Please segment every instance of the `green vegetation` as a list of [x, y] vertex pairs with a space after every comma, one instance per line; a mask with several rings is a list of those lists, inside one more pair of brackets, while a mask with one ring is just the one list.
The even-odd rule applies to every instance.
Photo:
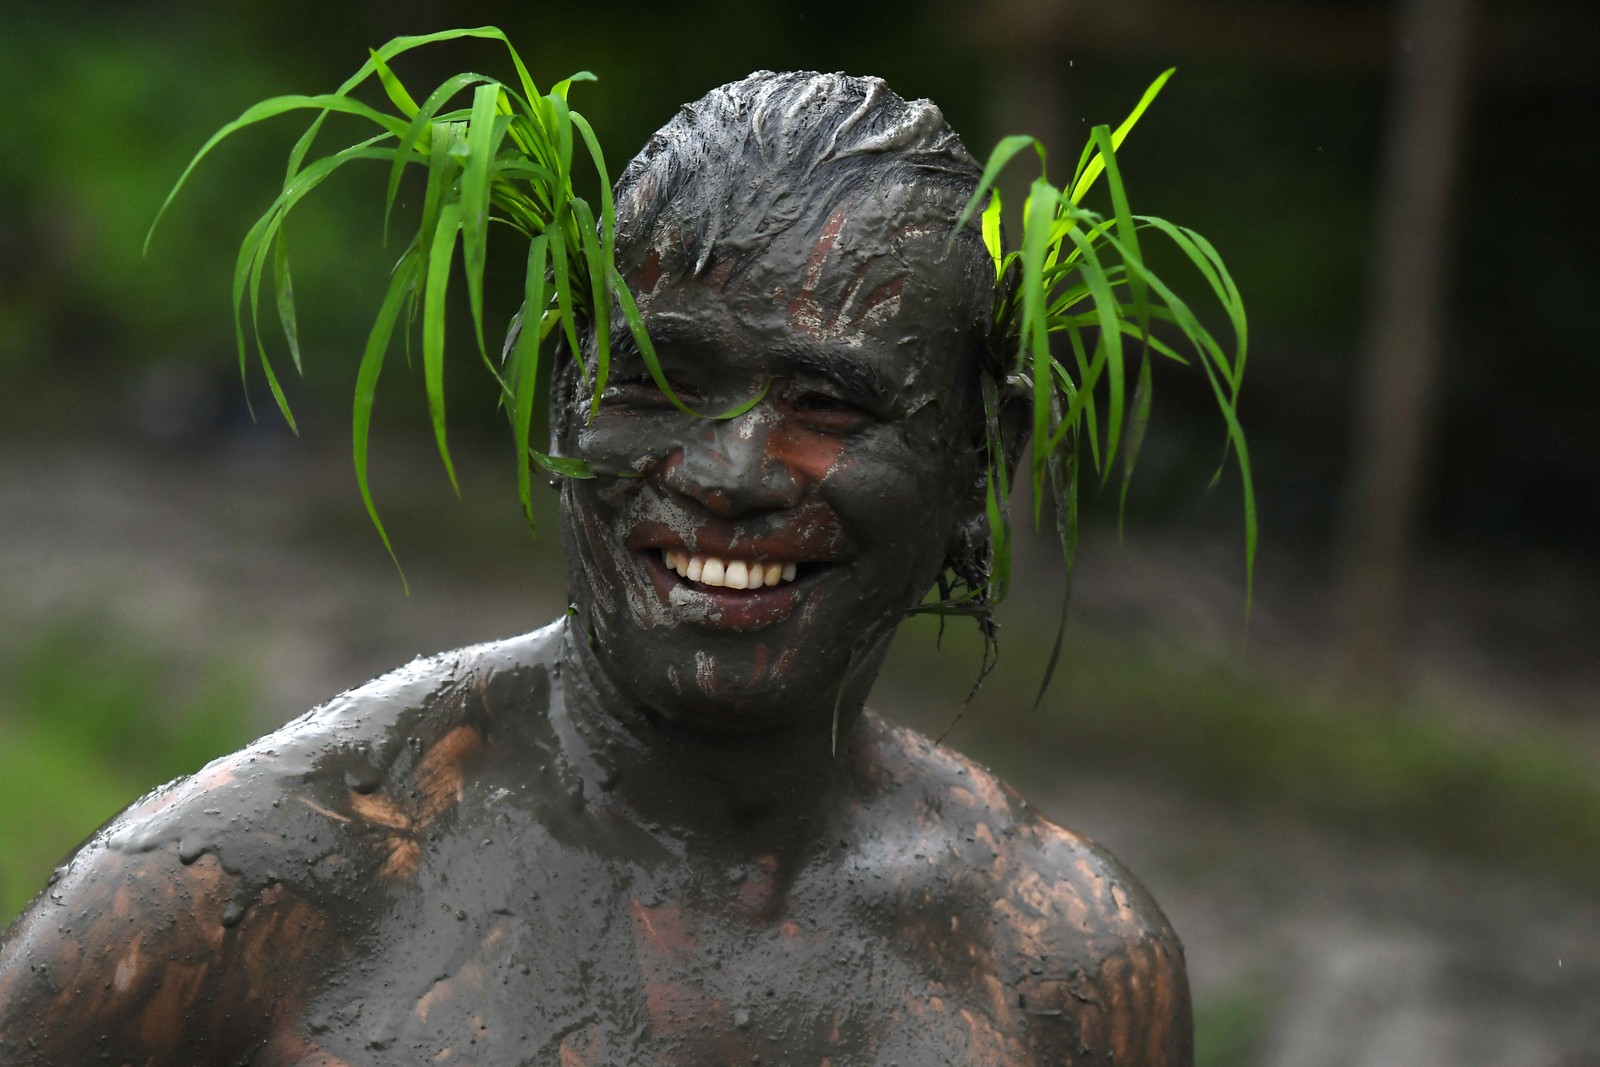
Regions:
[[[248, 369], [244, 309], [247, 301], [258, 361], [281, 412], [293, 428], [294, 418], [260, 336], [260, 295], [267, 258], [271, 256], [278, 317], [294, 364], [301, 367], [297, 317], [283, 226], [299, 201], [349, 161], [366, 160], [390, 164], [383, 218], [386, 232], [407, 164], [426, 169], [421, 220], [394, 269], [356, 374], [353, 444], [358, 484], [370, 518], [392, 557], [393, 550], [371, 495], [367, 474], [368, 440], [377, 381], [403, 311], [407, 343], [419, 317], [427, 402], [438, 450], [453, 486], [457, 480], [446, 441], [444, 374], [446, 295], [456, 245], [460, 244], [476, 346], [511, 418], [516, 446], [519, 497], [530, 525], [533, 520], [529, 458], [568, 476], [588, 476], [581, 465], [530, 448], [541, 347], [559, 330], [579, 360], [578, 319], [596, 324], [595, 404], [605, 386], [609, 369], [610, 306], [615, 298], [659, 383], [666, 385], [635, 306], [613, 262], [614, 214], [608, 172], [594, 130], [566, 101], [572, 82], [594, 78], [582, 71], [540, 95], [516, 49], [498, 28], [484, 27], [392, 39], [332, 94], [277, 96], [252, 106], [213, 135], [190, 162], [158, 213], [157, 223], [201, 160], [222, 140], [244, 128], [295, 110], [317, 114], [291, 151], [282, 190], [241, 243], [233, 275], [233, 303], [241, 377]], [[521, 320], [537, 325], [514, 330], [505, 375], [489, 356], [484, 335], [484, 276], [490, 222], [505, 224], [529, 242]], [[517, 87], [471, 72], [451, 76], [418, 103], [388, 64], [401, 54], [423, 46], [463, 38], [486, 38], [503, 43], [518, 73]], [[380, 132], [323, 158], [304, 162], [329, 114], [348, 114], [378, 126]], [[574, 139], [580, 137], [599, 176], [600, 212], [573, 191]], [[398, 115], [379, 111], [350, 95], [370, 79], [377, 79]], [[451, 99], [471, 89], [471, 107], [445, 111]]]
[[[1149, 420], [1152, 395], [1151, 353], [1185, 365], [1190, 360], [1155, 332], [1157, 325], [1174, 328], [1191, 349], [1213, 392], [1243, 479], [1247, 581], [1253, 570], [1257, 536], [1256, 510], [1246, 441], [1236, 413], [1246, 358], [1248, 324], [1239, 291], [1216, 249], [1200, 234], [1155, 216], [1133, 215], [1115, 154], [1171, 76], [1171, 68], [1155, 79], [1119, 127], [1094, 126], [1070, 181], [1058, 189], [1047, 179], [1045, 145], [1032, 136], [1005, 137], [991, 154], [980, 183], [962, 215], [963, 224], [982, 206], [982, 234], [996, 267], [996, 327], [1016, 351], [1004, 382], [986, 382], [990, 468], [987, 506], [993, 559], [986, 586], [969, 589], [963, 598], [923, 607], [924, 612], [976, 614], [990, 647], [995, 635], [987, 617], [1009, 587], [1011, 544], [1007, 482], [998, 409], [1004, 393], [1026, 392], [1031, 400], [1031, 483], [1037, 527], [1047, 495], [1052, 502], [1066, 577], [1058, 628], [1039, 692], [1042, 697], [1059, 658], [1078, 540], [1079, 472], [1084, 450], [1105, 483], [1121, 450], [1123, 503]], [[1234, 341], [1230, 355], [1173, 288], [1153, 271], [1141, 253], [1140, 234], [1163, 236], [1180, 249], [1205, 280], [1231, 325]], [[1041, 166], [1024, 202], [1021, 247], [1007, 253], [1001, 241], [1001, 195], [993, 185], [1008, 162], [1031, 147]], [[1082, 202], [1104, 173], [1113, 210], [1110, 218], [1083, 206]], [[1144, 348], [1131, 398], [1123, 343], [1124, 334]], [[1070, 368], [1053, 353], [1050, 336], [1064, 332], [1072, 355]], [[1104, 416], [1099, 415], [1103, 382]]]
[[[958, 746], [1003, 766], [1048, 758], [1057, 774], [1077, 766], [1162, 782], [1162, 787], [1226, 805], [1267, 808], [1322, 825], [1346, 828], [1369, 840], [1501, 861], [1548, 872], [1583, 889], [1600, 889], [1600, 779], [1592, 761], [1557, 732], [1526, 723], [1507, 735], [1471, 729], [1453, 709], [1419, 705], [1361, 707], [1335, 695], [1308, 693], [1303, 679], [1262, 675], [1173, 641], [1155, 643], [1081, 626], [1070, 635], [1058, 690], [1036, 711], [1031, 683], [1019, 669], [999, 672], [969, 716]], [[945, 657], [919, 658], [914, 671], [897, 671], [889, 683], [921, 694], [927, 706], [950, 709], [949, 697], [980, 650], [952, 634]], [[1007, 634], [1008, 655], [1021, 663], [1040, 662], [1049, 652], [1038, 633], [1022, 628]], [[932, 643], [931, 626], [912, 623], [901, 640]], [[919, 724], [937, 733], [949, 724], [950, 713]]]
[[[294, 206], [338, 169], [357, 159], [389, 164], [383, 215], [386, 229], [408, 164], [427, 173], [419, 224], [395, 266], [356, 375], [352, 444], [358, 485], [369, 516], [390, 554], [395, 555], [367, 484], [368, 440], [377, 381], [402, 313], [407, 343], [419, 319], [427, 402], [437, 447], [453, 486], [456, 480], [446, 441], [444, 371], [446, 294], [458, 241], [476, 346], [513, 424], [519, 500], [532, 525], [530, 461], [571, 477], [595, 473], [570, 458], [547, 456], [530, 446], [542, 348], [561, 337], [581, 361], [579, 322], [595, 326], [594, 367], [586, 367], [595, 411], [608, 378], [612, 305], [621, 311], [656, 384], [681, 410], [614, 260], [615, 211], [600, 143], [589, 123], [566, 103], [572, 81], [593, 79], [583, 71], [540, 95], [519, 53], [496, 26], [392, 39], [332, 94], [276, 96], [251, 107], [211, 136], [185, 169], [161, 209], [164, 214], [201, 160], [233, 132], [286, 113], [311, 110], [316, 116], [290, 152], [281, 192], [245, 235], [234, 267], [232, 296], [241, 375], [247, 368], [246, 303], [259, 364], [285, 420], [295, 421], [260, 336], [261, 289], [270, 256], [279, 322], [295, 366], [301, 367], [299, 333], [283, 225]], [[1016, 346], [1015, 363], [984, 383], [989, 455], [989, 548], [979, 570], [941, 577], [938, 600], [919, 607], [921, 613], [973, 615], [992, 652], [992, 612], [1009, 586], [1011, 534], [1001, 404], [1025, 390], [1031, 393], [1035, 524], [1049, 484], [1067, 576], [1056, 640], [1040, 691], [1047, 686], [1059, 652], [1076, 550], [1079, 455], [1086, 446], [1095, 467], [1107, 476], [1121, 450], [1124, 494], [1148, 423], [1152, 393], [1151, 360], [1142, 358], [1130, 398], [1123, 335], [1151, 352], [1184, 364], [1189, 359], [1155, 331], [1170, 326], [1190, 345], [1215, 394], [1244, 483], [1247, 570], [1253, 567], [1257, 524], [1248, 453], [1236, 410], [1245, 364], [1247, 328], [1240, 294], [1215, 248], [1199, 234], [1156, 217], [1132, 214], [1115, 154], [1173, 72], [1157, 77], [1119, 127], [1095, 126], [1068, 184], [1058, 189], [1045, 178], [1045, 148], [1031, 136], [1008, 136], [996, 148], [958, 226], [982, 210], [981, 233], [995, 265], [997, 335]], [[390, 61], [421, 46], [479, 37], [503, 44], [518, 74], [515, 86], [473, 72], [449, 76], [419, 104], [390, 67]], [[522, 306], [502, 357], [506, 373], [489, 356], [484, 334], [484, 277], [490, 222], [502, 223], [528, 243]], [[1140, 255], [1140, 232], [1169, 239], [1196, 267], [1225, 313], [1235, 335], [1231, 355]], [[1008, 254], [1000, 241], [1001, 198], [993, 183], [1010, 159], [1031, 146], [1042, 170], [1025, 200], [1022, 246]], [[326, 119], [338, 112], [377, 126], [378, 132], [328, 156], [305, 163]], [[599, 213], [572, 188], [575, 137], [582, 139], [599, 180]], [[1102, 174], [1114, 209], [1108, 218], [1082, 205]], [[375, 79], [395, 113], [377, 110], [351, 94]], [[1051, 354], [1051, 333], [1065, 333], [1072, 351], [1071, 367]], [[760, 401], [760, 394], [710, 418], [732, 418]], [[447, 104], [470, 89], [471, 107], [446, 111]]]
[[250, 688], [237, 673], [214, 665], [193, 677], [172, 658], [100, 626], [67, 623], [0, 658], [0, 825], [5, 828], [4, 847], [0, 849], [0, 930], [34, 896], [54, 866], [109, 817], [154, 784], [193, 771], [248, 739], [247, 714], [251, 704]]
[[1267, 996], [1258, 981], [1246, 980], [1195, 1007], [1195, 1067], [1245, 1067], [1256, 1062], [1258, 1047], [1271, 1014]]

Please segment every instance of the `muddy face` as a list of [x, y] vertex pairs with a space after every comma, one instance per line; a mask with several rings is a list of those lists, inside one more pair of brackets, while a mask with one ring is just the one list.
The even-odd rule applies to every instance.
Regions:
[[762, 400], [736, 419], [697, 418], [676, 409], [651, 380], [637, 352], [618, 354], [596, 418], [586, 421], [582, 395], [560, 413], [562, 449], [603, 471], [635, 473], [563, 483], [564, 536], [579, 624], [592, 637], [600, 664], [619, 688], [667, 719], [705, 728], [751, 730], [829, 719], [846, 675], [858, 704], [903, 612], [921, 600], [941, 568], [959, 523], [982, 505], [976, 379], [979, 316], [967, 259], [945, 254], [949, 225], [922, 218], [914, 189], [833, 210], [821, 226], [785, 232], [739, 266], [715, 263], [694, 278], [667, 231], [644, 254], [629, 278], [664, 369], [679, 396], [698, 412], [722, 412], [760, 393]]

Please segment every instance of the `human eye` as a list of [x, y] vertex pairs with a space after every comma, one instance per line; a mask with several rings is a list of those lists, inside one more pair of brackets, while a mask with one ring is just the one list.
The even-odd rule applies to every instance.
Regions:
[[[625, 374], [612, 378], [600, 396], [601, 407], [626, 408], [669, 408], [673, 406], [671, 400], [654, 378], [646, 373], [641, 372]], [[690, 394], [683, 388], [669, 380], [668, 384], [679, 399], [687, 401]]]
[[817, 391], [803, 391], [786, 398], [785, 408], [803, 425], [818, 432], [830, 434], [846, 434], [862, 429], [875, 420], [875, 416], [869, 411], [834, 394]]

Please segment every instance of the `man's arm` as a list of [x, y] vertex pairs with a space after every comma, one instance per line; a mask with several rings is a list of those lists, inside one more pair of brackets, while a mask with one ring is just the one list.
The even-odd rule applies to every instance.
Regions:
[[[96, 1062], [185, 1065], [235, 1062], [272, 1044], [275, 1019], [298, 1018], [315, 963], [310, 956], [327, 949], [327, 923], [315, 908], [276, 883], [251, 888], [210, 853], [194, 856], [165, 835], [140, 840], [165, 797], [160, 792], [113, 821], [74, 857], [63, 876], [33, 903], [0, 943], [0, 1062], [9, 1067], [71, 1067]], [[291, 1033], [277, 1039], [271, 1062], [294, 1063], [313, 1050], [297, 1048]], [[160, 811], [163, 822], [181, 812]], [[193, 795], [182, 806], [205, 802]]]

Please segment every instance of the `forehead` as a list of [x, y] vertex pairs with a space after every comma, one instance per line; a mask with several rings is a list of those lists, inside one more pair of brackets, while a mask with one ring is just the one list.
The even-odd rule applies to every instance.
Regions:
[[692, 273], [701, 252], [684, 242], [681, 227], [661, 225], [630, 278], [651, 336], [659, 346], [698, 344], [719, 347], [766, 364], [769, 373], [832, 367], [887, 379], [898, 392], [948, 387], [971, 369], [973, 349], [984, 328], [990, 300], [969, 248], [950, 240], [949, 214], [915, 210], [883, 198], [864, 198], [860, 203], [840, 205], [815, 225], [788, 227], [767, 240], [715, 250], [701, 274]]

